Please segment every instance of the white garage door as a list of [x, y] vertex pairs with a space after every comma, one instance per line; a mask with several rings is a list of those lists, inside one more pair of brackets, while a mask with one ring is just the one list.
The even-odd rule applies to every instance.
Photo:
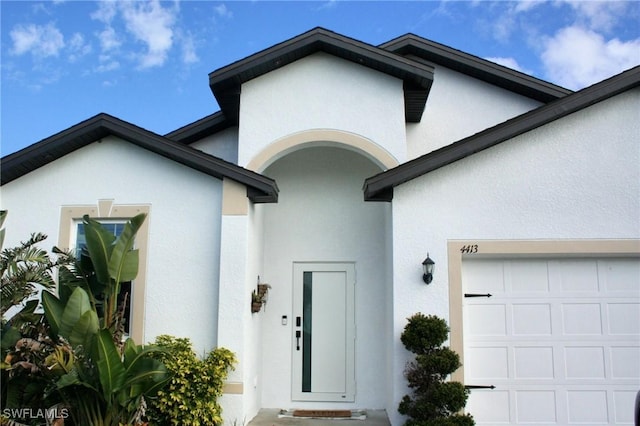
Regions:
[[636, 259], [507, 259], [499, 260], [465, 259], [462, 266], [464, 339], [464, 384], [481, 387], [472, 390], [466, 409], [474, 416], [478, 424], [633, 424], [634, 398], [640, 387], [640, 261]]

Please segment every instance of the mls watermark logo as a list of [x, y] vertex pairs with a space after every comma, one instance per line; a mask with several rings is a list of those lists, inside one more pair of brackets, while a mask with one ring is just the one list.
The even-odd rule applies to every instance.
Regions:
[[60, 419], [65, 419], [70, 417], [69, 408], [51, 408], [47, 409], [25, 408], [6, 408], [1, 411], [3, 416], [10, 419], [28, 419], [32, 420], [37, 419], [51, 420]]

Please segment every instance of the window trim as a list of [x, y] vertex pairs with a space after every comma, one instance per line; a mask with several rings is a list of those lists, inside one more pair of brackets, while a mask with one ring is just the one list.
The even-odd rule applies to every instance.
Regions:
[[58, 246], [64, 250], [70, 250], [75, 243], [71, 239], [75, 232], [74, 226], [85, 214], [96, 220], [127, 220], [141, 213], [145, 213], [147, 217], [140, 228], [136, 235], [136, 247], [139, 253], [139, 271], [132, 287], [131, 306], [132, 311], [130, 329], [130, 336], [138, 344], [144, 343], [145, 294], [146, 282], [146, 270], [148, 250], [148, 230], [150, 205], [115, 205], [112, 200], [98, 200], [97, 205], [70, 205], [61, 207], [60, 228]]

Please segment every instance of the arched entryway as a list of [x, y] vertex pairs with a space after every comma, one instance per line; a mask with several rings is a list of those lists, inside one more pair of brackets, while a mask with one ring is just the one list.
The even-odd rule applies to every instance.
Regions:
[[[262, 173], [276, 180], [280, 191], [278, 204], [256, 205], [255, 213], [262, 226], [260, 243], [264, 278], [273, 286], [261, 323], [262, 354], [260, 379], [262, 392], [262, 407], [270, 408], [309, 407], [380, 408], [385, 406], [388, 374], [386, 370], [390, 327], [391, 290], [390, 207], [387, 203], [364, 202], [362, 187], [364, 179], [380, 172], [385, 166], [357, 146], [321, 141], [295, 144], [273, 153], [277, 158], [272, 161], [264, 160]], [[306, 350], [303, 335], [305, 320], [303, 312], [310, 307], [314, 309], [313, 320], [314, 334], [313, 361], [296, 359]], [[337, 342], [345, 339], [355, 339], [338, 348]], [[346, 391], [341, 395], [340, 383], [343, 378]], [[354, 323], [353, 335], [348, 329], [351, 318]], [[309, 302], [309, 291], [314, 291], [313, 302]], [[324, 344], [332, 348], [318, 348]]]

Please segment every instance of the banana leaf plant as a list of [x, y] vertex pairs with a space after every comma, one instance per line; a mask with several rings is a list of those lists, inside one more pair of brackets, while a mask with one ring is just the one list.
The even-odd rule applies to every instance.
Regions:
[[83, 217], [87, 247], [76, 267], [77, 274], [63, 267], [60, 272], [61, 284], [58, 298], [49, 293], [43, 294], [42, 301], [46, 319], [50, 325], [52, 334], [62, 337], [73, 347], [77, 362], [56, 381], [54, 391], [60, 393], [71, 408], [71, 412], [76, 424], [101, 425], [135, 424], [136, 418], [140, 416], [144, 398], [152, 396], [168, 381], [168, 374], [163, 364], [148, 355], [153, 352], [160, 351], [157, 347], [136, 345], [130, 338], [122, 345], [122, 311], [118, 309], [118, 296], [121, 282], [134, 280], [138, 272], [138, 251], [133, 248], [135, 236], [146, 217], [142, 213], [126, 223], [123, 231], [117, 238], [88, 216]]
[[[58, 267], [58, 296], [46, 291], [42, 291], [41, 300], [44, 314], [40, 316], [47, 345], [29, 372], [15, 363], [3, 366], [3, 372], [25, 373], [8, 381], [15, 391], [11, 395], [23, 397], [28, 392], [38, 395], [40, 401], [61, 403], [70, 411], [72, 424], [94, 426], [138, 425], [144, 413], [145, 399], [152, 396], [168, 382], [169, 376], [162, 362], [152, 358], [149, 354], [162, 350], [156, 347], [137, 345], [130, 339], [122, 343], [122, 311], [118, 309], [117, 300], [121, 282], [135, 279], [138, 269], [138, 253], [133, 247], [135, 235], [145, 219], [143, 214], [130, 220], [117, 238], [104, 230], [100, 223], [87, 216], [83, 218], [87, 240], [86, 252], [72, 266], [67, 262]], [[24, 348], [17, 345], [36, 345], [40, 343], [15, 333], [5, 334], [3, 329], [3, 353], [16, 354], [24, 353]], [[21, 386], [32, 383], [36, 369], [42, 382], [37, 388]], [[71, 255], [54, 248], [54, 252], [62, 259], [70, 259]], [[31, 303], [23, 312], [31, 315], [35, 305]]]
[[92, 302], [100, 314], [101, 328], [111, 330], [118, 345], [123, 333], [123, 316], [118, 301], [122, 283], [132, 281], [138, 274], [139, 255], [138, 250], [134, 248], [135, 236], [145, 220], [146, 214], [141, 214], [134, 217], [127, 222], [121, 234], [117, 237], [107, 230], [97, 221], [87, 216], [83, 216], [83, 221], [86, 238], [86, 250], [82, 254], [77, 268], [84, 276], [87, 283], [84, 287], [90, 295]]

